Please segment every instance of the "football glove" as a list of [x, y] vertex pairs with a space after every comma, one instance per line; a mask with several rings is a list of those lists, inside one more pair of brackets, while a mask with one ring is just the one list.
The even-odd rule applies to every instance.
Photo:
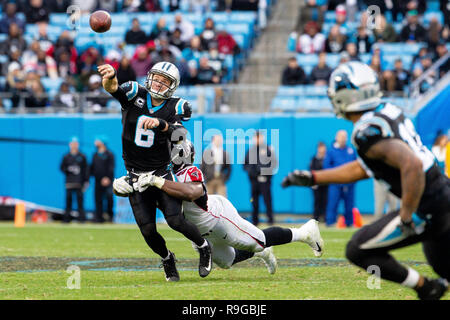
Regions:
[[132, 186], [128, 183], [128, 176], [123, 176], [117, 179], [114, 179], [113, 184], [113, 188], [114, 192], [117, 196], [126, 197], [134, 191]]
[[314, 175], [311, 171], [301, 170], [295, 170], [287, 175], [283, 180], [281, 184], [283, 188], [285, 188], [292, 185], [305, 186], [311, 186], [315, 185], [315, 182]]
[[134, 190], [140, 192], [144, 192], [148, 187], [153, 186], [157, 187], [157, 188], [161, 189], [163, 185], [165, 180], [162, 178], [154, 175], [150, 173], [145, 173], [140, 175], [138, 181], [135, 183], [133, 185]]

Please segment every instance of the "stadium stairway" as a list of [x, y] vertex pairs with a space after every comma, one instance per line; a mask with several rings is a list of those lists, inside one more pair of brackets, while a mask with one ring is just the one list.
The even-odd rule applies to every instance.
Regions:
[[[244, 112], [267, 111], [272, 100], [280, 83], [281, 75], [282, 71], [287, 64], [287, 60], [293, 54], [286, 51], [286, 45], [289, 35], [296, 26], [299, 9], [303, 4], [304, 0], [284, 0], [282, 1], [277, 1], [272, 10], [267, 26], [262, 32], [250, 55], [248, 60], [241, 73], [238, 80], [238, 84], [242, 89], [249, 85], [249, 90], [234, 90], [230, 98], [230, 105], [233, 111]], [[255, 91], [251, 89], [251, 85], [265, 85], [269, 90], [265, 90], [262, 99], [254, 99]]]

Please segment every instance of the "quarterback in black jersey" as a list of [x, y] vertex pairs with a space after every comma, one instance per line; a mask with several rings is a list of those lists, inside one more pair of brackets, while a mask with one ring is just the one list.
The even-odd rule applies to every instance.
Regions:
[[183, 139], [186, 132], [181, 122], [189, 120], [191, 115], [191, 107], [186, 100], [176, 97], [172, 97], [180, 82], [180, 76], [177, 67], [169, 62], [161, 62], [154, 65], [148, 73], [144, 87], [133, 80], [119, 86], [114, 68], [107, 64], [99, 66], [98, 70], [102, 77], [103, 87], [116, 99], [120, 102], [122, 109], [122, 137], [123, 157], [128, 174], [126, 178], [115, 179], [113, 186], [116, 195], [128, 196], [137, 223], [146, 242], [153, 251], [161, 256], [167, 281], [178, 281], [179, 277], [175, 263], [175, 255], [167, 249], [164, 239], [156, 230], [156, 207], [162, 211], [169, 226], [182, 234], [198, 246], [200, 257], [199, 272], [202, 277], [207, 276], [211, 270], [212, 259], [210, 245], [200, 234], [196, 226], [185, 219], [182, 213], [181, 201], [169, 196], [157, 188], [150, 188], [142, 192], [134, 192], [131, 184], [137, 180], [140, 174], [151, 172], [155, 175], [169, 179], [173, 177], [170, 164], [171, 158], [171, 144]]
[[[372, 177], [389, 186], [391, 192], [401, 198], [401, 209], [391, 212], [369, 225], [365, 226], [355, 233], [346, 248], [346, 256], [354, 264], [366, 270], [371, 266], [378, 266], [381, 278], [398, 283], [416, 290], [420, 299], [440, 299], [448, 289], [450, 278], [450, 180], [440, 172], [433, 154], [424, 146], [412, 123], [399, 108], [389, 103], [381, 103], [378, 78], [371, 68], [361, 62], [350, 62], [341, 65], [331, 74], [328, 93], [337, 115], [353, 122], [352, 142], [357, 149], [358, 159], [342, 166], [328, 170], [308, 171], [295, 170], [285, 177], [282, 183], [283, 188], [292, 185], [309, 186], [334, 183], [348, 183]], [[422, 243], [427, 261], [441, 278], [432, 280], [420, 275], [413, 268], [405, 268], [388, 253], [392, 250], [418, 243]]]

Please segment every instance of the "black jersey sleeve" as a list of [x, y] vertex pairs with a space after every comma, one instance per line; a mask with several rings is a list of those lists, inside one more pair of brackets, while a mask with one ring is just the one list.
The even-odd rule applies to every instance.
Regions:
[[192, 113], [192, 109], [191, 105], [188, 101], [181, 98], [179, 98], [179, 99], [175, 106], [175, 116], [178, 122], [179, 121], [186, 121], [190, 120]]
[[127, 81], [129, 82], [122, 83], [115, 92], [111, 93], [111, 95], [115, 98], [121, 103], [122, 109], [126, 109], [127, 107], [134, 98], [138, 95], [139, 87], [138, 83], [135, 81]]
[[369, 148], [378, 142], [383, 139], [387, 139], [393, 137], [392, 131], [388, 123], [380, 118], [376, 119], [371, 119], [371, 121], [365, 121], [356, 125], [353, 134], [352, 139], [355, 146], [358, 150], [358, 152], [363, 154], [367, 152]]

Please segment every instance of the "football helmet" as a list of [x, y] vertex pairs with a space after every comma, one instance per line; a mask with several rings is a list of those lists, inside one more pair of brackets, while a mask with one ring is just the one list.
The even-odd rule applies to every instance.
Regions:
[[174, 144], [171, 155], [171, 162], [173, 166], [173, 170], [176, 172], [180, 170], [186, 166], [194, 164], [195, 152], [194, 146], [190, 140], [184, 140]]
[[332, 72], [329, 83], [328, 92], [327, 92], [333, 106], [335, 112], [338, 117], [347, 118], [347, 113], [362, 112], [374, 109], [380, 104], [382, 95], [377, 75], [368, 65], [357, 61], [351, 61], [340, 65]]
[[[169, 99], [177, 89], [180, 83], [180, 74], [178, 68], [173, 64], [169, 62], [159, 62], [154, 65], [149, 71], [145, 82], [145, 86], [150, 95], [154, 98], [159, 99]], [[168, 86], [160, 82], [160, 88], [156, 91], [152, 90], [152, 86], [154, 79], [154, 75], [159, 75], [164, 77], [171, 81], [169, 86]]]

